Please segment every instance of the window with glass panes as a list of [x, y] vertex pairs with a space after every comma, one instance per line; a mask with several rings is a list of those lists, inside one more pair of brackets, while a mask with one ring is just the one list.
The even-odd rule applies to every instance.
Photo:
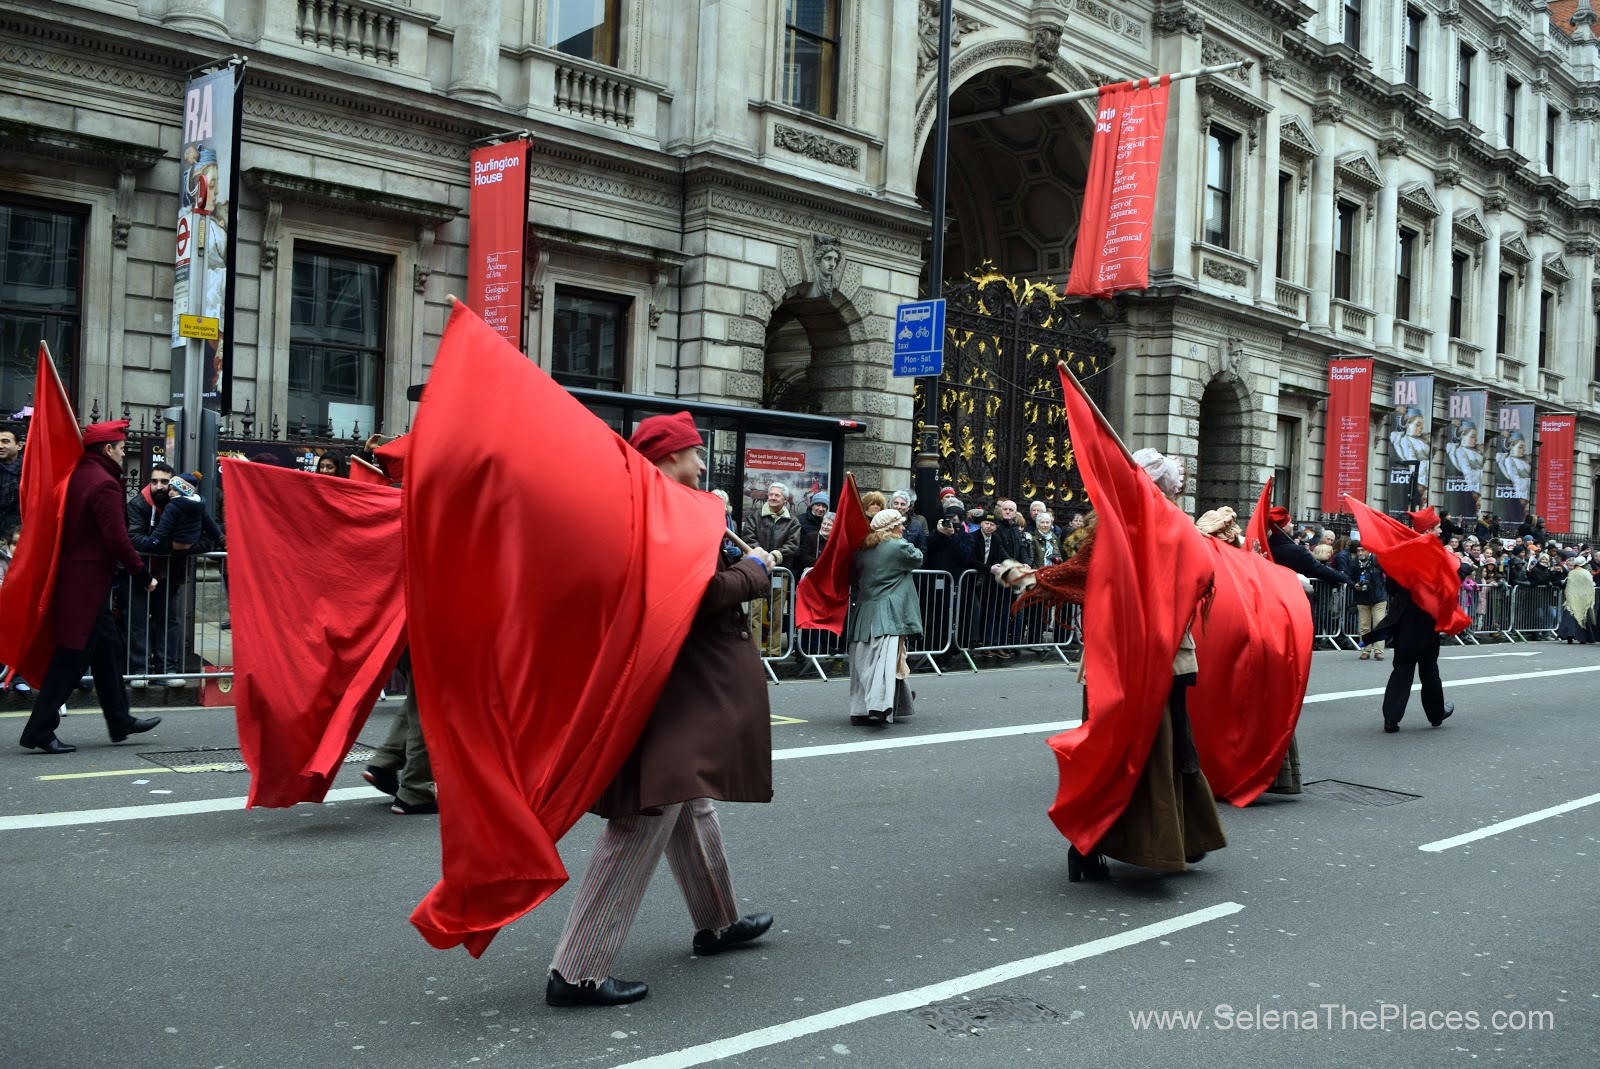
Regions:
[[1460, 251], [1454, 251], [1452, 255], [1451, 268], [1451, 285], [1448, 328], [1448, 338], [1457, 339], [1463, 337], [1465, 309], [1465, 296], [1468, 277], [1468, 255]]
[[1507, 77], [1505, 84], [1504, 115], [1503, 127], [1507, 147], [1513, 150], [1517, 148], [1517, 114], [1520, 102], [1521, 83], [1515, 79]]
[[830, 118], [836, 117], [840, 32], [840, 0], [786, 0], [784, 51], [782, 66], [782, 95], [784, 103]]
[[1277, 421], [1276, 442], [1272, 504], [1293, 510], [1291, 503], [1295, 499], [1294, 480], [1299, 470], [1299, 435], [1300, 420], [1293, 418], [1279, 417]]
[[557, 287], [553, 323], [551, 374], [561, 385], [593, 388], [620, 392], [624, 390], [627, 361], [627, 328], [631, 299], [618, 295], [566, 287]]
[[1497, 297], [1495, 351], [1498, 355], [1506, 353], [1506, 345], [1509, 329], [1509, 317], [1513, 293], [1514, 277], [1510, 272], [1501, 272], [1497, 282]]
[[1554, 300], [1554, 295], [1547, 291], [1540, 294], [1538, 334], [1537, 359], [1538, 369], [1543, 370], [1547, 369], [1548, 347], [1548, 338], [1552, 325], [1552, 319]]
[[1556, 155], [1557, 134], [1561, 113], [1556, 109], [1551, 108], [1547, 110], [1545, 129], [1544, 159], [1547, 172], [1553, 172]]
[[1333, 279], [1333, 298], [1345, 300], [1352, 300], [1353, 274], [1353, 261], [1355, 249], [1357, 221], [1359, 206], [1349, 201], [1340, 200], [1337, 205]]
[[1276, 276], [1281, 279], [1287, 279], [1291, 277], [1284, 261], [1288, 245], [1288, 237], [1292, 223], [1290, 216], [1292, 209], [1292, 196], [1294, 177], [1286, 172], [1280, 172], [1278, 179], [1277, 200]]
[[1457, 102], [1460, 116], [1470, 122], [1472, 113], [1471, 106], [1473, 65], [1477, 52], [1468, 46], [1461, 46], [1458, 53], [1458, 69]]
[[1361, 47], [1361, 28], [1362, 0], [1344, 0], [1343, 40], [1346, 45], [1359, 51]]
[[385, 368], [390, 262], [298, 245], [294, 257], [289, 360], [288, 412], [291, 429], [342, 437], [365, 437], [381, 427], [383, 382]]
[[82, 263], [85, 214], [46, 204], [0, 200], [0, 413], [10, 414], [32, 404], [39, 342], [46, 342], [69, 398], [76, 398], [81, 327]]
[[1231, 221], [1235, 160], [1238, 135], [1213, 126], [1209, 133], [1206, 173], [1206, 197], [1204, 223], [1204, 241], [1215, 246], [1231, 248]]
[[1416, 231], [1403, 227], [1398, 232], [1397, 269], [1395, 304], [1395, 318], [1404, 321], [1412, 321], [1412, 303], [1415, 257], [1415, 247], [1418, 235]]
[[614, 66], [618, 63], [622, 0], [549, 0], [546, 45], [569, 55], [599, 63]]
[[1404, 47], [1404, 82], [1414, 87], [1420, 87], [1420, 62], [1423, 28], [1426, 17], [1423, 12], [1413, 7], [1406, 8]]
[[1592, 371], [1592, 377], [1594, 381], [1600, 382], [1600, 313], [1597, 313], [1595, 319], [1595, 339], [1593, 356], [1594, 364]]

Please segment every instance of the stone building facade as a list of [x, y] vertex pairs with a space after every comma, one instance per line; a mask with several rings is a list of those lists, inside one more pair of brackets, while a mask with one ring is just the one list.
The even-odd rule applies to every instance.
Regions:
[[[845, 452], [864, 485], [905, 484], [914, 446], [911, 382], [890, 376], [893, 307], [922, 293], [931, 175], [935, 0], [733, 0], [685, 5], [629, 0], [17, 0], [0, 14], [0, 247], [8, 258], [0, 305], [0, 407], [19, 403], [31, 385], [31, 337], [50, 336], [79, 410], [151, 416], [166, 400], [181, 87], [187, 70], [234, 54], [247, 58], [240, 203], [234, 407], [264, 428], [362, 413], [391, 433], [409, 425], [408, 385], [425, 380], [452, 294], [465, 291], [469, 146], [495, 134], [527, 129], [532, 138], [527, 355], [571, 384], [865, 418], [872, 429]], [[1174, 84], [1149, 290], [1084, 307], [1118, 345], [1109, 375], [1112, 417], [1130, 438], [1189, 458], [1193, 506], [1248, 502], [1269, 473], [1298, 514], [1317, 511], [1330, 357], [1375, 357], [1373, 457], [1379, 458], [1391, 376], [1423, 372], [1451, 385], [1580, 415], [1573, 529], [1592, 530], [1600, 449], [1595, 282], [1600, 58], [1588, 0], [957, 0], [952, 82], [956, 114], [1130, 77], [1245, 59], [1249, 68]], [[958, 126], [952, 133], [948, 277], [988, 261], [1010, 275], [1064, 281], [1071, 262], [1089, 146], [1091, 104], [1080, 103]]]

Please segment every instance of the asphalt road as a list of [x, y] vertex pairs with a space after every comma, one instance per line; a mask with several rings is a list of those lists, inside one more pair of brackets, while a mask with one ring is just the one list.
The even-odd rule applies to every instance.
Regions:
[[[1600, 1064], [1600, 804], [1497, 830], [1496, 824], [1575, 801], [1600, 801], [1600, 754], [1594, 744], [1600, 653], [1544, 643], [1445, 650], [1452, 721], [1430, 730], [1415, 700], [1400, 734], [1382, 734], [1376, 694], [1389, 665], [1318, 653], [1300, 735], [1306, 780], [1340, 780], [1418, 796], [1381, 807], [1314, 793], [1222, 813], [1231, 844], [1186, 875], [1162, 875], [1116, 865], [1109, 884], [1068, 884], [1064, 842], [1045, 817], [1056, 774], [1043, 738], [1080, 709], [1073, 672], [1058, 665], [918, 678], [919, 716], [881, 732], [847, 725], [843, 682], [787, 682], [772, 690], [778, 755], [774, 804], [720, 807], [738, 891], [749, 907], [778, 915], [769, 938], [712, 960], [690, 956], [691, 928], [670, 876], [658, 874], [616, 972], [651, 983], [651, 997], [631, 1007], [557, 1011], [542, 1004], [545, 968], [570, 901], [571, 887], [502, 933], [482, 959], [429, 949], [405, 919], [439, 871], [436, 818], [398, 816], [347, 767], [348, 800], [290, 810], [243, 811], [243, 774], [166, 772], [140, 753], [236, 744], [227, 710], [170, 711], [157, 731], [112, 748], [95, 716], [71, 715], [60, 734], [82, 748], [66, 758], [26, 753], [10, 745], [21, 719], [0, 716], [0, 910], [6, 941], [0, 988], [0, 1065], [6, 1069], [375, 1067], [735, 1066], [990, 1067], [1294, 1066], [1516, 1066], [1591, 1069]], [[569, 871], [579, 872], [600, 825], [587, 817], [561, 845]], [[1137, 1025], [1143, 1011], [1189, 1012], [1188, 1027]], [[211, 810], [126, 820], [129, 808]], [[47, 827], [48, 814], [107, 811]], [[362, 735], [380, 740], [392, 705]]]

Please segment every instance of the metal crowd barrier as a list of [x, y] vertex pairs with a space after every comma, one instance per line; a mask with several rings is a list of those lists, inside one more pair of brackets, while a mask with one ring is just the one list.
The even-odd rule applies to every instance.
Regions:
[[1071, 663], [1065, 651], [1074, 634], [1070, 620], [1063, 624], [1046, 604], [1034, 603], [1012, 612], [1018, 594], [998, 584], [987, 572], [974, 570], [962, 573], [957, 586], [957, 618], [955, 638], [969, 666], [976, 672], [977, 666], [972, 654], [1009, 654], [1013, 651], [1054, 652], [1065, 663]]
[[1311, 606], [1314, 629], [1314, 641], [1321, 640], [1329, 642], [1335, 650], [1340, 649], [1342, 640], [1349, 642], [1352, 649], [1360, 649], [1360, 644], [1357, 637], [1351, 637], [1353, 628], [1347, 627], [1347, 600], [1353, 604], [1354, 598], [1346, 598], [1344, 585], [1311, 578]]
[[1547, 633], [1554, 635], [1559, 621], [1563, 592], [1560, 587], [1519, 585], [1513, 588], [1511, 598], [1511, 630], [1523, 636]]
[[1513, 588], [1502, 581], [1483, 585], [1479, 590], [1472, 632], [1475, 636], [1499, 638], [1509, 642], [1515, 640], [1516, 634], [1511, 628], [1513, 612]]
[[226, 552], [199, 555], [146, 556], [159, 585], [152, 593], [133, 585], [131, 577], [123, 575], [112, 591], [112, 602], [123, 641], [123, 678], [135, 688], [161, 684], [176, 689], [197, 686], [201, 680], [216, 681], [233, 678], [233, 658], [228, 616]]
[[[921, 635], [907, 636], [907, 660], [922, 657], [936, 674], [943, 674], [935, 658], [948, 653], [952, 649], [957, 611], [956, 598], [957, 582], [949, 572], [920, 569], [911, 574], [917, 591], [923, 626]], [[848, 654], [848, 634], [855, 607], [853, 598], [840, 636], [825, 630], [797, 629], [792, 646], [824, 681], [829, 678], [822, 662], [826, 660], [846, 661]]]
[[750, 603], [751, 626], [757, 636], [763, 666], [773, 684], [780, 682], [772, 666], [788, 658], [792, 652], [794, 643], [794, 599], [795, 577], [790, 569], [779, 567], [771, 570], [771, 586], [767, 598]]

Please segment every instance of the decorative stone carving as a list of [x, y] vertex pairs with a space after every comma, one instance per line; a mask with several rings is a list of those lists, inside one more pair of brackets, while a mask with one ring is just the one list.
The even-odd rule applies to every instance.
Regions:
[[1156, 11], [1153, 21], [1153, 26], [1158, 33], [1167, 34], [1181, 32], [1200, 37], [1205, 27], [1205, 17], [1197, 10], [1187, 7], [1183, 0], [1166, 0]]
[[1243, 286], [1248, 283], [1248, 274], [1243, 268], [1217, 260], [1209, 258], [1205, 258], [1202, 263], [1202, 272], [1207, 276], [1234, 285]]
[[1532, 255], [1520, 234], [1514, 234], [1501, 239], [1501, 257], [1503, 263], [1514, 263], [1520, 265], [1526, 265], [1531, 261]]
[[118, 173], [112, 229], [113, 245], [118, 248], [127, 248], [133, 220], [134, 198], [136, 190], [136, 175], [131, 169], [123, 168]]
[[1381, 158], [1397, 158], [1405, 155], [1409, 147], [1409, 143], [1403, 136], [1395, 135], [1389, 135], [1380, 140], [1378, 146], [1378, 153]]
[[1279, 81], [1287, 79], [1291, 73], [1291, 65], [1278, 56], [1271, 56], [1265, 62], [1263, 69], [1266, 76], [1272, 80]]
[[425, 224], [418, 227], [417, 257], [413, 272], [414, 292], [421, 294], [425, 292], [427, 282], [433, 270], [429, 257], [436, 237], [435, 226], [431, 224]]
[[550, 255], [543, 242], [538, 241], [533, 251], [533, 265], [527, 276], [527, 305], [531, 312], [538, 312], [542, 310], [546, 291], [546, 279], [550, 262]]
[[1464, 208], [1454, 215], [1453, 228], [1456, 237], [1470, 244], [1479, 246], [1488, 241], [1489, 235], [1478, 212], [1471, 208]]
[[1271, 110], [1271, 106], [1247, 92], [1209, 75], [1197, 80], [1197, 98], [1200, 108], [1200, 128], [1208, 132], [1214, 117], [1219, 117], [1243, 130], [1248, 137], [1248, 151], [1253, 152], [1258, 145], [1261, 121]]
[[[919, 45], [918, 76], [923, 76], [936, 67], [938, 62], [939, 36], [939, 0], [921, 0], [919, 11]], [[953, 11], [951, 31], [951, 52], [955, 51], [964, 35], [986, 28], [984, 22]]]
[[1404, 187], [1399, 191], [1397, 201], [1399, 210], [1426, 220], [1432, 220], [1440, 214], [1440, 208], [1425, 184], [1418, 182]]
[[857, 147], [804, 130], [778, 123], [774, 124], [773, 141], [774, 146], [806, 157], [836, 166], [854, 169], [859, 167], [860, 151]]
[[1065, 28], [1061, 23], [1051, 23], [1035, 28], [1033, 32], [1034, 57], [1033, 70], [1043, 72], [1047, 72], [1051, 70], [1059, 53], [1061, 38]]
[[260, 246], [260, 262], [262, 271], [270, 271], [275, 269], [278, 252], [278, 242], [281, 226], [283, 203], [280, 198], [268, 199]]
[[1312, 115], [1313, 123], [1317, 125], [1332, 124], [1336, 125], [1344, 121], [1345, 109], [1342, 104], [1331, 101], [1320, 101], [1313, 106]]
[[648, 309], [648, 325], [651, 330], [657, 329], [663, 316], [666, 306], [667, 283], [668, 273], [665, 267], [657, 267], [652, 280], [651, 300]]
[[1548, 212], [1542, 209], [1533, 213], [1528, 220], [1527, 230], [1530, 235], [1542, 235], [1547, 233], [1551, 230], [1552, 222]]
[[1322, 150], [1312, 131], [1307, 127], [1303, 119], [1297, 115], [1286, 115], [1281, 118], [1279, 124], [1279, 149], [1282, 157], [1304, 163], [1320, 155]]
[[813, 238], [812, 256], [813, 274], [816, 289], [819, 295], [826, 297], [831, 296], [843, 277], [843, 254], [841, 244], [837, 237], [817, 234]]
[[1493, 192], [1486, 195], [1484, 201], [1484, 210], [1490, 212], [1503, 212], [1509, 207], [1509, 199], [1504, 192]]
[[[1245, 57], [1242, 53], [1226, 46], [1208, 36], [1203, 38], [1201, 48], [1201, 61], [1204, 66], [1212, 66], [1243, 61]], [[1229, 72], [1225, 75], [1248, 86], [1249, 80], [1248, 65]]]
[[1461, 168], [1451, 165], [1435, 168], [1434, 175], [1435, 186], [1454, 187], [1460, 183], [1462, 175]]
[[1362, 195], [1369, 195], [1383, 187], [1385, 183], [1369, 153], [1364, 151], [1354, 151], [1341, 156], [1336, 160], [1335, 171], [1336, 183], [1341, 187], [1351, 189]]

